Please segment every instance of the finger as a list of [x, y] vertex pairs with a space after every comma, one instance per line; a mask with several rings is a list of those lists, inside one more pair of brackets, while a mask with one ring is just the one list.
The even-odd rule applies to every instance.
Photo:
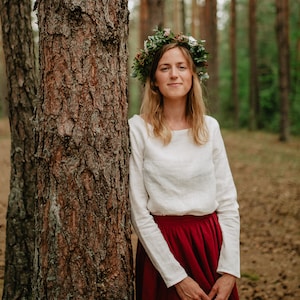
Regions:
[[202, 295], [200, 299], [203, 300], [209, 300], [213, 299], [211, 298], [207, 295], [205, 294], [203, 297]]
[[217, 290], [214, 286], [211, 291], [210, 291], [208, 295], [209, 299], [215, 299], [216, 296], [217, 298]]

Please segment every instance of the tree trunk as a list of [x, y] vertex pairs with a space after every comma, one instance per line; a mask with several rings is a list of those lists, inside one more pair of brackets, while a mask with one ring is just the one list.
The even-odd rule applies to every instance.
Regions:
[[[144, 47], [144, 42], [149, 36], [154, 34], [153, 30], [157, 27], [162, 29], [164, 26], [164, 14], [165, 0], [140, 0], [140, 17], [139, 21], [140, 23], [139, 34], [139, 38], [140, 48], [143, 49]], [[143, 88], [140, 84], [139, 89], [139, 94], [137, 98], [142, 99]]]
[[2, 33], [1, 16], [0, 19], [0, 74], [1, 78], [0, 85], [0, 117], [8, 117], [8, 103], [7, 98], [8, 94], [7, 85], [7, 80], [5, 66], [5, 61], [3, 47], [3, 37]]
[[249, 52], [250, 62], [250, 79], [249, 86], [250, 84], [249, 104], [250, 108], [249, 125], [250, 130], [254, 130], [258, 128], [259, 106], [258, 78], [257, 63], [257, 46], [256, 33], [257, 29], [256, 20], [256, 0], [249, 0], [249, 48], [250, 54]]
[[180, 5], [179, 0], [174, 0], [173, 3], [173, 10], [172, 8], [173, 16], [173, 32], [175, 33], [179, 33], [181, 29], [181, 24], [182, 26], [181, 20], [180, 13], [181, 15], [180, 7], [181, 9]]
[[287, 141], [289, 136], [289, 96], [290, 74], [290, 61], [289, 38], [289, 9], [288, 0], [276, 0], [276, 8], [277, 12], [276, 17], [276, 29], [277, 37], [279, 69], [279, 84], [280, 106], [280, 134], [279, 139], [282, 141]]
[[140, 11], [139, 9], [140, 15], [140, 25], [139, 29], [140, 39], [140, 48], [143, 48], [143, 44], [145, 39], [151, 34], [149, 34], [148, 21], [149, 17], [148, 2], [147, 0], [140, 0]]
[[166, 0], [153, 0], [155, 1], [147, 0], [141, 0], [140, 3], [140, 45], [142, 49], [143, 47], [144, 40], [146, 40], [148, 36], [153, 34], [153, 29], [157, 28], [155, 27], [163, 28], [164, 24], [164, 1]]
[[210, 113], [215, 114], [217, 113], [219, 108], [218, 93], [219, 80], [218, 61], [218, 46], [217, 23], [217, 0], [207, 0], [200, 5], [200, 29], [201, 39], [206, 40], [206, 48], [209, 53], [208, 62], [208, 68], [209, 80], [205, 83], [207, 87], [206, 96], [208, 99], [208, 108]]
[[[294, 60], [294, 65], [293, 78], [290, 79], [290, 92], [293, 104], [298, 103], [300, 103], [300, 37], [298, 34], [297, 40], [295, 44], [295, 49], [294, 47], [296, 54]], [[297, 28], [300, 28], [300, 15], [299, 13], [298, 26]], [[291, 65], [290, 67], [290, 72], [291, 70]]]
[[11, 168], [10, 191], [8, 202], [6, 236], [5, 267], [3, 299], [31, 299], [32, 295], [31, 282], [33, 271], [34, 243], [34, 217], [36, 174], [34, 163], [34, 127], [32, 121], [37, 90], [37, 78], [36, 74], [33, 35], [31, 25], [31, 1], [25, 0], [1, 1], [1, 13], [4, 51], [5, 55], [8, 87], [9, 115], [11, 134]]
[[180, 1], [181, 11], [181, 23], [182, 31], [184, 34], [188, 34], [188, 32], [186, 30], [186, 11], [185, 4], [184, 0], [182, 0]]
[[40, 34], [40, 55], [41, 79], [40, 96], [41, 102], [38, 107], [37, 120], [38, 126], [36, 155], [38, 163], [37, 173], [38, 181], [37, 220], [36, 228], [37, 232], [35, 266], [35, 299], [133, 299], [132, 257], [130, 216], [128, 204], [128, 161], [129, 155], [128, 142], [127, 107], [128, 16], [127, 1], [78, 1], [64, 0], [60, 1], [44, 0], [38, 3]]
[[239, 110], [238, 89], [237, 64], [237, 59], [236, 38], [236, 0], [231, 0], [230, 13], [230, 21], [231, 19], [230, 28], [230, 42], [231, 64], [231, 72], [232, 76], [231, 81], [231, 97], [233, 105], [234, 117], [234, 124], [235, 128], [239, 128]]
[[[199, 23], [199, 27], [201, 39], [205, 40], [205, 42], [207, 38], [206, 21], [206, 13], [205, 11], [206, 7], [205, 0], [199, 2], [201, 3], [197, 5], [199, 6]], [[198, 0], [197, 2], [198, 3]]]
[[198, 32], [200, 31], [198, 30], [199, 24], [199, 18], [198, 5], [198, 1], [196, 0], [192, 0], [192, 13], [191, 28], [191, 32], [192, 36], [198, 39], [199, 39]]

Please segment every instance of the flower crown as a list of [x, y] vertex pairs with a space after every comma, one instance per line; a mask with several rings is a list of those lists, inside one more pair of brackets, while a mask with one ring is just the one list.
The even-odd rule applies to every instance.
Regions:
[[141, 82], [145, 83], [146, 79], [149, 75], [151, 66], [155, 55], [163, 46], [171, 43], [175, 43], [188, 49], [190, 53], [194, 63], [197, 69], [197, 73], [201, 81], [209, 78], [206, 70], [207, 66], [207, 59], [208, 53], [205, 49], [203, 45], [205, 41], [201, 40], [197, 40], [191, 36], [187, 36], [182, 34], [175, 35], [170, 29], [155, 29], [155, 34], [147, 37], [149, 38], [144, 42], [144, 49], [142, 49], [138, 52], [133, 61], [133, 67], [132, 65], [133, 72], [130, 76], [138, 78]]

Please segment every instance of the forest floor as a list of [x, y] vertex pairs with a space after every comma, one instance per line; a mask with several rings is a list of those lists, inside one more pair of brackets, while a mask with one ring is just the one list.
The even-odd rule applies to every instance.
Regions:
[[[238, 281], [240, 300], [291, 300], [300, 299], [300, 151], [300, 137], [293, 138], [287, 143], [280, 143], [276, 135], [261, 132], [233, 131], [224, 130], [223, 134], [233, 174], [238, 191], [241, 217], [241, 267], [242, 277]], [[5, 235], [5, 219], [9, 189], [10, 164], [9, 155], [10, 147], [9, 126], [7, 120], [0, 120], [0, 254], [0, 299], [1, 299], [4, 271]]]

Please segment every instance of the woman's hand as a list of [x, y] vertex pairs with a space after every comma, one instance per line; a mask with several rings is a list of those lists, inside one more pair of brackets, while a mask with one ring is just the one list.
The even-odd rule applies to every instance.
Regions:
[[181, 300], [192, 300], [190, 299], [197, 300], [210, 300], [210, 299], [206, 293], [202, 290], [196, 281], [194, 281], [191, 277], [187, 277], [175, 285], [176, 290]]
[[233, 288], [237, 278], [232, 275], [228, 274], [223, 274], [216, 282], [212, 288], [212, 289], [209, 294], [209, 299], [222, 300], [227, 300], [230, 296]]

